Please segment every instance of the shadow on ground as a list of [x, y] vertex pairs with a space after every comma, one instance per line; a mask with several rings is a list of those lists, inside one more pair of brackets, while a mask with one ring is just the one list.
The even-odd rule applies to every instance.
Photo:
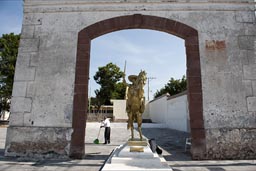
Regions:
[[187, 138], [191, 135], [188, 133], [179, 131], [165, 128], [144, 128], [142, 131], [144, 136], [149, 139], [155, 139], [156, 142], [158, 146], [162, 149], [168, 153], [163, 153], [163, 157], [164, 157], [166, 161], [190, 161], [192, 160], [191, 157], [189, 150], [189, 148], [185, 153], [185, 144], [186, 138]]
[[59, 159], [47, 159], [43, 158], [39, 159], [22, 157], [5, 157], [4, 154], [4, 149], [0, 149], [0, 163], [2, 163], [0, 169], [2, 171], [7, 171], [20, 169], [21, 170], [42, 170], [40, 169], [47, 170], [54, 170], [57, 168], [61, 170], [67, 170], [70, 168], [75, 168], [72, 170], [76, 170], [77, 167], [78, 171], [81, 168], [87, 169], [91, 168], [93, 170], [98, 170], [102, 166], [104, 162], [108, 157], [108, 155], [102, 155], [97, 153], [93, 154], [87, 154], [84, 158], [84, 160], [76, 160], [67, 158]]

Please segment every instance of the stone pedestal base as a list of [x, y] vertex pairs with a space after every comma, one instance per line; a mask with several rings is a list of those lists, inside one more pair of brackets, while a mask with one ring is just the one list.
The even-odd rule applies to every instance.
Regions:
[[[173, 170], [169, 167], [164, 158], [160, 158], [157, 153], [153, 153], [147, 143], [145, 144], [143, 141], [138, 144], [133, 142], [132, 143], [128, 141], [128, 142], [122, 145], [121, 145], [114, 150], [106, 162], [102, 169], [102, 171], [113, 171], [120, 170], [118, 171], [131, 170], [136, 170], [144, 171], [152, 170], [167, 171], [171, 171]], [[130, 150], [133, 149], [141, 149], [137, 151]], [[142, 145], [138, 145], [141, 143], [142, 143]], [[129, 145], [133, 144], [133, 146]]]
[[145, 139], [142, 140], [142, 141], [138, 139], [134, 139], [134, 140], [129, 139], [127, 143], [128, 146], [147, 146], [148, 145], [148, 141]]
[[141, 141], [142, 140], [138, 140], [136, 139], [134, 140], [129, 140], [127, 143], [128, 146], [130, 146], [130, 152], [144, 152], [144, 147], [148, 145], [147, 140], [145, 140], [145, 139]]

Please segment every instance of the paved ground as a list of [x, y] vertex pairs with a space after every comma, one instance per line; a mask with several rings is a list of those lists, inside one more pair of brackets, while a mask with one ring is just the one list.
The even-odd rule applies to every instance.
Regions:
[[[6, 128], [0, 127], [0, 171], [32, 171], [36, 170], [41, 171], [56, 171], [54, 170], [63, 171], [95, 171], [99, 170], [108, 156], [114, 148], [126, 142], [129, 138], [130, 132], [126, 128], [126, 123], [112, 123], [111, 144], [106, 145], [100, 144], [93, 144], [94, 138], [96, 140], [99, 129], [99, 123], [87, 123], [87, 127], [85, 141], [85, 145], [86, 157], [82, 160], [43, 160], [20, 158], [3, 157], [6, 132]], [[162, 154], [174, 171], [256, 171], [256, 161], [252, 160], [233, 160], [211, 161], [192, 161], [188, 152], [184, 153], [184, 148], [185, 138], [189, 136], [188, 134], [164, 128], [160, 125], [154, 124], [143, 124], [143, 135], [149, 139], [155, 138], [157, 143], [163, 150], [163, 154]], [[99, 139], [102, 144], [103, 141], [103, 134], [104, 130], [102, 129], [100, 133]], [[137, 131], [135, 135], [138, 135]]]

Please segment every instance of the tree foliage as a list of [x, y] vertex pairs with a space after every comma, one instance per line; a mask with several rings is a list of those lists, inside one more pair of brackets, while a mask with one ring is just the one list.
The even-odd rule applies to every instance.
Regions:
[[19, 43], [20, 37], [20, 35], [16, 35], [13, 33], [9, 33], [11, 34], [3, 34], [1, 38], [0, 39], [0, 102], [1, 110], [5, 110], [9, 111], [10, 106], [10, 102], [12, 91], [13, 83], [15, 68], [16, 60], [18, 52]]
[[108, 63], [106, 66], [100, 67], [98, 69], [94, 77], [95, 82], [101, 86], [100, 89], [95, 90], [96, 97], [98, 102], [97, 101], [97, 106], [104, 105], [102, 104], [107, 105], [111, 104], [110, 99], [124, 99], [125, 94], [125, 90], [126, 88], [124, 83], [119, 82], [121, 78], [122, 78], [124, 74], [117, 65], [116, 65], [112, 63]]
[[170, 95], [174, 95], [184, 91], [187, 89], [187, 81], [185, 75], [183, 75], [182, 79], [178, 79], [176, 80], [173, 78], [171, 78], [167, 84], [162, 88], [159, 90], [154, 94], [154, 98], [156, 98], [164, 94], [169, 93]]

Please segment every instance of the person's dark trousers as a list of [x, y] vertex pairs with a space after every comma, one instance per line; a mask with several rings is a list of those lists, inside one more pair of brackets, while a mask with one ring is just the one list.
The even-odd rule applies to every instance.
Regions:
[[103, 144], [107, 144], [108, 143], [109, 145], [110, 141], [110, 127], [105, 127], [104, 137], [105, 139], [105, 143]]

